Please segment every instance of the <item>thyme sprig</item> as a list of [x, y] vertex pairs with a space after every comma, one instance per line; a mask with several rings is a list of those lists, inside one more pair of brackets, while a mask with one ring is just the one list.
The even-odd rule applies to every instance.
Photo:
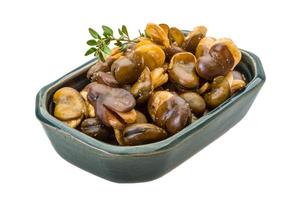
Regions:
[[[102, 27], [102, 34], [101, 36], [98, 32], [91, 28], [89, 28], [89, 32], [93, 39], [88, 40], [87, 43], [90, 47], [85, 54], [85, 56], [92, 54], [102, 61], [105, 61], [105, 59], [111, 52], [111, 48], [110, 50], [109, 46], [113, 41], [115, 46], [119, 47], [121, 51], [125, 52], [127, 48], [129, 43], [135, 43], [139, 41], [136, 39], [131, 39], [129, 36], [127, 28], [124, 24], [122, 27], [118, 29], [119, 36], [115, 38], [113, 30], [109, 27], [104, 25]], [[144, 34], [139, 31], [140, 35], [140, 36], [144, 36]]]

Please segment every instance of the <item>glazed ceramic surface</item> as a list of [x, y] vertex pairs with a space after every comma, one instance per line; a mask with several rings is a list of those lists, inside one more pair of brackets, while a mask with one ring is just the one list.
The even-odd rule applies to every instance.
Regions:
[[105, 143], [92, 138], [75, 129], [69, 127], [52, 116], [53, 105], [52, 98], [55, 91], [64, 86], [69, 86], [80, 90], [89, 82], [86, 76], [86, 71], [96, 62], [96, 58], [88, 62], [54, 82], [42, 88], [37, 95], [36, 100], [36, 115], [43, 127], [54, 148], [61, 157], [73, 164], [85, 170], [105, 179], [116, 182], [140, 182], [153, 180], [165, 174], [173, 169], [212, 142], [222, 135], [243, 118], [249, 109], [265, 80], [265, 77], [261, 62], [257, 56], [247, 51], [242, 50], [242, 59], [236, 69], [244, 73], [248, 81], [246, 88], [231, 97], [218, 107], [196, 121], [173, 136], [162, 141], [150, 144], [137, 146], [116, 146]]

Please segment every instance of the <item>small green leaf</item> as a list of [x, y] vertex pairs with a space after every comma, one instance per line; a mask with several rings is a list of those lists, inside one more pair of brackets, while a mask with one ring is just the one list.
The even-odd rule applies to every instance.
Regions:
[[96, 41], [92, 39], [90, 40], [89, 41], [88, 39], [87, 44], [91, 46], [96, 46], [97, 45], [97, 41]]
[[104, 34], [112, 36], [113, 34], [113, 30], [109, 27], [104, 25], [102, 27], [103, 31], [103, 35]]
[[104, 43], [107, 45], [109, 45], [111, 41], [111, 39], [110, 38], [106, 38], [105, 40], [104, 38]]
[[100, 36], [94, 29], [90, 28], [89, 29], [88, 28], [89, 32], [93, 38], [98, 39], [102, 38]]
[[120, 47], [121, 45], [122, 47], [122, 43], [118, 40], [113, 44]]
[[122, 25], [122, 31], [125, 35], [129, 36], [128, 35], [127, 27], [124, 25]]
[[110, 54], [111, 53], [111, 49], [106, 45], [103, 45], [102, 51], [106, 54]]
[[101, 51], [99, 52], [98, 53], [98, 57], [101, 61], [105, 62], [105, 59]]
[[125, 39], [126, 37], [126, 35], [121, 35], [123, 36], [120, 36], [119, 40], [121, 41]]
[[123, 44], [120, 49], [122, 52], [125, 52], [128, 46], [127, 44]]
[[93, 47], [88, 50], [87, 51], [85, 54], [85, 56], [87, 56], [97, 51], [97, 49]]
[[118, 31], [121, 37], [122, 36], [125, 34], [120, 30], [122, 29], [118, 29]]
[[103, 34], [104, 38], [109, 38], [110, 36], [110, 35], [104, 32]]

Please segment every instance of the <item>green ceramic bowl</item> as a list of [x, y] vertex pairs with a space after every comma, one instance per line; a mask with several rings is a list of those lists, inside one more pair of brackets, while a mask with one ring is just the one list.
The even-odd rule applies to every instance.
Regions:
[[162, 141], [145, 145], [124, 147], [111, 145], [92, 138], [75, 129], [70, 128], [55, 118], [51, 115], [53, 108], [52, 95], [58, 89], [64, 86], [69, 86], [80, 89], [89, 82], [85, 77], [87, 70], [96, 62], [95, 58], [54, 82], [42, 88], [37, 95], [36, 100], [36, 114], [47, 134], [54, 148], [61, 157], [73, 164], [85, 170], [105, 179], [116, 182], [140, 182], [153, 180], [167, 173], [222, 135], [233, 126], [242, 119], [249, 109], [265, 80], [265, 75], [259, 58], [253, 54], [246, 51], [242, 50], [242, 59], [236, 69], [244, 73], [249, 82], [245, 88], [233, 96], [224, 103], [178, 133]]

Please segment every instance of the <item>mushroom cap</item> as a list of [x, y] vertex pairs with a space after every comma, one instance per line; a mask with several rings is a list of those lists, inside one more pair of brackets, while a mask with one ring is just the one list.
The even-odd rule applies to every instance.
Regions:
[[138, 145], [150, 143], [162, 140], [168, 137], [168, 136], [167, 132], [163, 129], [153, 124], [147, 123], [140, 123], [138, 124], [133, 124], [126, 127], [123, 132], [124, 141], [125, 145]]
[[168, 73], [169, 71], [169, 77], [171, 81], [183, 87], [184, 88], [188, 88], [190, 89], [198, 87], [199, 83], [199, 78], [196, 73], [195, 68], [196, 60], [195, 56], [191, 53], [187, 52], [181, 52], [183, 53], [178, 53], [173, 56], [170, 63]]
[[56, 91], [53, 97], [53, 100], [55, 104], [54, 112], [54, 116], [59, 119], [64, 121], [69, 120], [81, 118], [82, 116], [87, 114], [87, 109], [84, 100], [78, 91], [70, 87], [63, 87]]
[[158, 108], [166, 101], [173, 96], [175, 95], [170, 92], [166, 91], [155, 91], [150, 97], [148, 101], [148, 112], [154, 122], [155, 118], [155, 116]]
[[150, 37], [152, 41], [160, 45], [167, 47], [170, 45], [169, 41], [168, 36], [164, 29], [158, 25], [157, 25], [153, 23], [148, 23], [145, 30], [146, 34]]

